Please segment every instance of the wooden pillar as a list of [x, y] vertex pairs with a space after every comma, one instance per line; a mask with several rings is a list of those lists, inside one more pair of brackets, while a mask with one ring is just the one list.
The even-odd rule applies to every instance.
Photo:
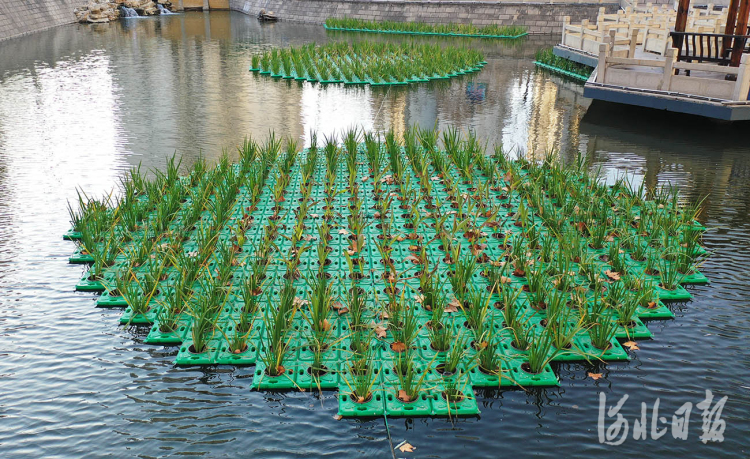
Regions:
[[[676, 19], [674, 28], [675, 32], [685, 32], [687, 23], [689, 8], [690, 4], [690, 0], [679, 0]], [[682, 48], [683, 37], [676, 37], [673, 44], [675, 48], [680, 49]]]
[[739, 5], [739, 0], [731, 0], [727, 12], [727, 19], [724, 34], [729, 35], [734, 35], [735, 26], [736, 22], [736, 18]]
[[[750, 0], [740, 0], [740, 1], [735, 30], [735, 35], [747, 35], [748, 17], [750, 13]], [[740, 63], [745, 43], [745, 39], [735, 39], [733, 42], [731, 61], [731, 66], [738, 67]]]
[[[730, 4], [727, 11], [726, 24], [724, 32], [725, 35], [734, 35], [738, 9], [739, 5], [739, 0], [730, 0]], [[722, 57], [725, 57], [727, 52], [733, 45], [731, 38], [724, 38], [722, 41]]]
[[685, 32], [688, 17], [690, 0], [679, 0], [676, 19], [675, 24], [675, 32]]

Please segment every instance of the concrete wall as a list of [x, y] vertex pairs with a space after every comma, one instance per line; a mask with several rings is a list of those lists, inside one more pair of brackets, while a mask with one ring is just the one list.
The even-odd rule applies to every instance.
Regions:
[[[574, 23], [586, 18], [594, 19], [600, 6], [605, 6], [610, 13], [618, 9], [618, 3], [576, 3], [572, 4], [521, 2], [492, 2], [468, 0], [460, 1], [306, 0], [228, 0], [231, 9], [254, 15], [263, 8], [274, 12], [286, 21], [322, 23], [329, 17], [352, 17], [373, 20], [419, 21], [436, 23], [459, 22], [483, 25], [494, 23], [506, 25], [519, 24], [529, 27], [529, 33], [559, 33], [563, 16], [568, 15]], [[75, 21], [73, 10], [77, 7], [87, 4], [88, 0], [0, 0], [0, 40], [21, 36]], [[226, 0], [184, 0], [202, 4], [207, 7], [208, 3], [225, 4]]]
[[323, 23], [327, 17], [348, 17], [373, 20], [416, 21], [432, 23], [443, 23], [454, 22], [484, 25], [495, 23], [502, 25], [526, 25], [530, 33], [560, 33], [563, 16], [570, 16], [572, 22], [579, 22], [583, 19], [595, 20], [599, 7], [605, 7], [608, 13], [615, 12], [619, 7], [619, 1], [608, 3], [577, 3], [495, 2], [464, 0], [460, 1], [339, 0], [230, 0], [230, 8], [254, 16], [262, 9], [272, 11], [284, 21]]
[[87, 4], [89, 0], [0, 0], [0, 40], [16, 37], [36, 32], [60, 25], [76, 22], [73, 12], [75, 8]]

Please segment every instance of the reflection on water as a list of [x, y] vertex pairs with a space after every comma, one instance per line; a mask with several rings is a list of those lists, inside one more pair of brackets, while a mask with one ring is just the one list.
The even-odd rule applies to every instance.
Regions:
[[[255, 19], [236, 13], [190, 13], [100, 25], [71, 25], [0, 44], [0, 375], [5, 389], [0, 392], [0, 448], [3, 457], [163, 456], [173, 454], [227, 456], [242, 452], [254, 457], [390, 455], [383, 420], [333, 421], [337, 403], [334, 395], [249, 393], [250, 368], [173, 368], [175, 349], [142, 345], [145, 330], [117, 327], [118, 311], [96, 310], [92, 295], [71, 292], [83, 269], [66, 263], [73, 246], [58, 237], [67, 229], [66, 201], [75, 198], [76, 186], [93, 193], [110, 191], [123, 171], [141, 161], [145, 167], [163, 167], [166, 156], [178, 151], [188, 166], [200, 153], [214, 159], [225, 149], [231, 153], [247, 134], [262, 139], [270, 130], [308, 142], [311, 130], [327, 136], [352, 126], [400, 132], [413, 125], [474, 129], [487, 144], [530, 155], [556, 151], [566, 160], [580, 152], [602, 167], [609, 181], [626, 172], [651, 187], [669, 182], [681, 185], [685, 200], [707, 199], [701, 220], [712, 228], [705, 241], [714, 254], [702, 269], [713, 280], [712, 286], [694, 288], [695, 300], [674, 306], [678, 320], [650, 324], [656, 340], [644, 343], [630, 364], [604, 367], [561, 365], [561, 388], [530, 391], [488, 392], [480, 397], [481, 420], [389, 420], [394, 441], [409, 440], [424, 456], [454, 457], [472, 450], [471, 457], [496, 457], [502, 448], [551, 456], [559, 451], [602, 452], [596, 437], [597, 394], [601, 389], [613, 397], [630, 394], [633, 402], [622, 411], [631, 420], [640, 414], [640, 401], [651, 404], [659, 396], [670, 413], [687, 401], [698, 402], [706, 388], [731, 397], [723, 416], [727, 419], [726, 443], [703, 446], [697, 420], [688, 441], [627, 442], [616, 453], [715, 456], [727, 451], [746, 451], [749, 364], [746, 349], [750, 326], [747, 284], [741, 274], [750, 260], [750, 149], [746, 143], [746, 127], [698, 123], [688, 117], [665, 122], [664, 115], [589, 102], [576, 84], [534, 70], [532, 59], [537, 48], [554, 43], [556, 37], [531, 37], [523, 41], [428, 39], [441, 44], [458, 43], [483, 49], [489, 63], [481, 73], [445, 82], [396, 88], [344, 87], [274, 80], [249, 73], [250, 54], [272, 47], [330, 40], [362, 40], [361, 36], [327, 33], [319, 26], [280, 23], [261, 25]], [[595, 369], [606, 377], [596, 383], [586, 377], [586, 372]], [[371, 40], [402, 40], [411, 38], [370, 35]]]

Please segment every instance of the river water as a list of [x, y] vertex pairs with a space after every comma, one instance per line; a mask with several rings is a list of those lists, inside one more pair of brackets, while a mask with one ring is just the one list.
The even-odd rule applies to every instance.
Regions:
[[[69, 25], [0, 44], [0, 412], [0, 457], [156, 457], [179, 456], [226, 457], [391, 457], [388, 431], [395, 446], [405, 440], [416, 447], [414, 453], [397, 452], [398, 457], [589, 457], [602, 455], [624, 457], [747, 457], [750, 453], [750, 357], [750, 291], [745, 274], [750, 261], [750, 151], [746, 125], [729, 125], [598, 104], [584, 98], [580, 85], [534, 70], [534, 50], [554, 43], [556, 37], [532, 37], [520, 42], [433, 40], [482, 48], [490, 64], [474, 77], [396, 89], [326, 87], [267, 79], [249, 73], [250, 54], [276, 46], [363, 38], [327, 33], [319, 26], [280, 23], [264, 25], [243, 14], [215, 12], [127, 20], [105, 25]], [[336, 420], [336, 394], [250, 392], [251, 369], [230, 367], [176, 368], [171, 364], [178, 349], [144, 345], [145, 330], [118, 326], [120, 312], [95, 308], [95, 296], [72, 291], [84, 268], [66, 263], [74, 246], [59, 237], [68, 228], [66, 201], [75, 197], [76, 186], [92, 194], [108, 193], [125, 170], [142, 161], [144, 167], [164, 168], [165, 158], [177, 152], [188, 166], [200, 153], [212, 159], [250, 135], [262, 139], [269, 130], [307, 140], [311, 129], [325, 135], [357, 124], [367, 129], [400, 131], [414, 124], [473, 128], [483, 140], [526, 154], [556, 150], [564, 156], [585, 154], [610, 177], [626, 171], [651, 186], [670, 182], [680, 186], [684, 200], [706, 199], [700, 221], [710, 228], [704, 243], [714, 253], [701, 269], [713, 283], [691, 289], [694, 300], [672, 305], [677, 319], [649, 323], [655, 340], [641, 342], [630, 363], [603, 366], [559, 365], [560, 388], [479, 393], [480, 419], [388, 419], [360, 420]], [[628, 439], [618, 446], [600, 444], [597, 427], [602, 392], [609, 407], [628, 394], [620, 411], [629, 426]], [[715, 395], [711, 408], [725, 395], [723, 442], [701, 442], [703, 419], [699, 405], [708, 389]], [[657, 438], [679, 407], [692, 403], [686, 439], [676, 439], [670, 429]], [[634, 421], [640, 418], [645, 403], [648, 425], [645, 439], [633, 439]], [[655, 401], [659, 405], [655, 432], [651, 431]], [[604, 375], [597, 382], [587, 376], [588, 371]], [[604, 416], [605, 429], [616, 419]]]

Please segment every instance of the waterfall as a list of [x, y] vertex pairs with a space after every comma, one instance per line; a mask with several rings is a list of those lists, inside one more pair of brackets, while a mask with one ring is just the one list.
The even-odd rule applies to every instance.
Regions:
[[170, 10], [166, 8], [161, 4], [157, 3], [157, 8], [159, 9], [160, 15], [166, 15], [173, 14]]
[[136, 11], [132, 8], [121, 6], [121, 16], [126, 18], [133, 17], [138, 17], [138, 15]]

